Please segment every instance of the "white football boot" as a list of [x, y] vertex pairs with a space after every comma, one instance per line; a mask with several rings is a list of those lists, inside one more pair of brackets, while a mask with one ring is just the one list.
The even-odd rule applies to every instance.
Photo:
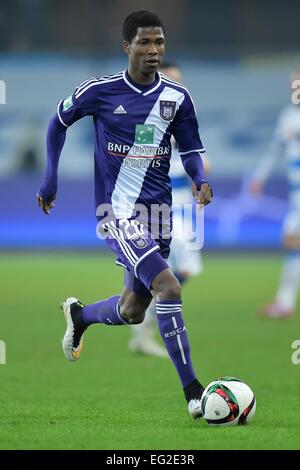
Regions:
[[193, 419], [199, 419], [202, 417], [201, 408], [201, 400], [199, 399], [193, 399], [189, 401], [188, 406], [188, 411], [190, 415]]
[[87, 328], [84, 324], [82, 318], [82, 309], [84, 306], [79, 300], [73, 297], [70, 297], [62, 302], [61, 308], [63, 311], [67, 324], [67, 328], [64, 336], [62, 340], [62, 345], [64, 353], [66, 357], [69, 361], [76, 361], [79, 357], [82, 350], [83, 344], [83, 334], [86, 328]]

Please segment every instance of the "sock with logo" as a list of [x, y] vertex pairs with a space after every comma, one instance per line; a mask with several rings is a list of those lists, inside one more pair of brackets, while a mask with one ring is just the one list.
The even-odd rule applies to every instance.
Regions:
[[157, 301], [156, 306], [157, 316], [159, 329], [170, 357], [176, 369], [184, 389], [197, 379], [193, 369], [190, 354], [190, 348], [185, 325], [181, 314], [182, 310], [182, 304], [181, 300], [173, 300], [167, 301]]
[[120, 315], [119, 302], [120, 296], [114, 296], [103, 301], [98, 302], [94, 304], [87, 305], [83, 307], [82, 318], [85, 325], [90, 325], [96, 323], [104, 323], [107, 325], [124, 325], [129, 323]]

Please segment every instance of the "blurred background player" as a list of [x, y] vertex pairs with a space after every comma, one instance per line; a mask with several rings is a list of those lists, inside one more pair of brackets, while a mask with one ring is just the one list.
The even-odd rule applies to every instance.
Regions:
[[[192, 203], [191, 194], [191, 182], [186, 173], [183, 166], [176, 142], [172, 137], [172, 156], [170, 162], [170, 170], [169, 174], [171, 178], [172, 190], [173, 212], [173, 234], [181, 234], [182, 230], [182, 213], [181, 209], [183, 205]], [[131, 326], [131, 338], [129, 342], [129, 348], [132, 352], [160, 357], [169, 357], [165, 347], [161, 346], [155, 338], [157, 327], [155, 302], [153, 300], [147, 310], [143, 323]], [[189, 249], [186, 238], [189, 234], [184, 233], [183, 236], [173, 236], [168, 261], [170, 267], [182, 285], [191, 277], [200, 274], [203, 270], [201, 255], [199, 251]], [[181, 70], [175, 62], [163, 62], [160, 67], [160, 72], [179, 83], [183, 82]], [[206, 156], [202, 156], [205, 174], [208, 174], [210, 163]]]
[[[265, 183], [271, 172], [273, 165], [278, 157], [285, 156], [289, 193], [289, 208], [284, 222], [283, 231], [283, 245], [286, 251], [279, 287], [273, 302], [265, 306], [260, 312], [269, 317], [288, 317], [294, 312], [296, 304], [300, 281], [300, 105], [293, 104], [286, 107], [280, 115], [275, 130], [273, 138], [265, 155], [256, 170], [252, 181], [250, 185], [250, 190], [252, 194], [257, 196], [261, 194]], [[294, 80], [300, 80], [300, 72], [298, 71], [291, 74], [291, 87]]]

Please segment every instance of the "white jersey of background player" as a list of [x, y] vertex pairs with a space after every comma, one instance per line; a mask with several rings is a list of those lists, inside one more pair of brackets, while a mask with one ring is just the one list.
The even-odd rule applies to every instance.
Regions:
[[[262, 190], [265, 182], [269, 176], [276, 159], [284, 157], [286, 161], [286, 171], [289, 188], [289, 209], [283, 225], [283, 245], [287, 252], [284, 261], [280, 284], [274, 302], [265, 307], [260, 311], [265, 315], [271, 317], [285, 317], [291, 315], [295, 309], [300, 280], [300, 105], [292, 104], [283, 110], [279, 117], [272, 141], [266, 154], [260, 163], [255, 172], [250, 188], [252, 193], [258, 195]], [[293, 82], [300, 79], [300, 71], [292, 75], [291, 80]]]
[[[182, 218], [181, 211], [176, 211], [176, 206], [181, 207], [185, 204], [190, 204], [193, 202], [191, 198], [191, 183], [188, 178], [182, 164], [175, 140], [173, 138], [172, 143], [172, 156], [170, 162], [170, 170], [169, 175], [171, 179], [172, 189], [173, 213], [173, 235], [177, 233], [181, 233]], [[191, 234], [185, 233], [185, 237], [173, 236], [170, 249], [170, 254], [168, 259], [168, 263], [182, 285], [189, 277], [199, 274], [202, 270], [202, 261], [200, 251], [188, 250], [188, 240], [192, 238]], [[134, 352], [153, 355], [161, 357], [168, 357], [167, 351], [155, 340], [156, 322], [156, 313], [155, 302], [152, 301], [146, 312], [145, 319], [143, 323], [131, 327], [132, 336], [129, 345], [130, 350]], [[170, 63], [165, 63], [160, 67], [160, 71], [177, 82], [182, 83], [182, 78], [180, 70], [176, 64]], [[202, 157], [205, 171], [208, 172], [208, 159]]]

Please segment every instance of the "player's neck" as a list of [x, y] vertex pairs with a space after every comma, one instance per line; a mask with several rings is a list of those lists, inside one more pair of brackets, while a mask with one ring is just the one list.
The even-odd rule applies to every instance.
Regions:
[[143, 85], [150, 85], [155, 82], [156, 77], [156, 73], [155, 72], [147, 74], [141, 73], [140, 71], [134, 70], [130, 65], [128, 68], [128, 74], [131, 80], [138, 84]]

